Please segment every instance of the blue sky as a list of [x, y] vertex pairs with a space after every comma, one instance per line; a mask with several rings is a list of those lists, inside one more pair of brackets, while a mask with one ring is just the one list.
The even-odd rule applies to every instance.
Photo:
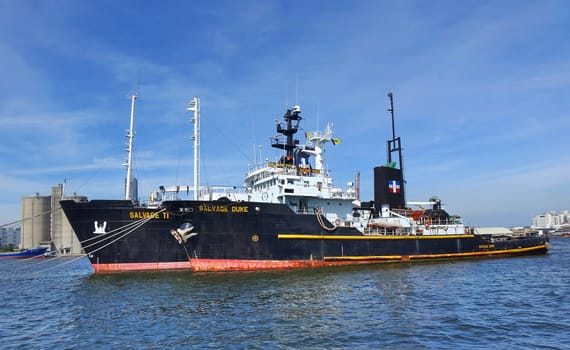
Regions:
[[387, 92], [394, 92], [397, 134], [402, 137], [408, 200], [423, 200], [437, 194], [451, 213], [462, 215], [467, 224], [481, 226], [531, 225], [531, 217], [548, 210], [570, 209], [570, 39], [570, 2], [562, 1], [218, 1], [26, 1], [0, 0], [0, 225], [20, 219], [20, 198], [37, 193], [48, 195], [52, 186], [67, 180], [66, 191], [94, 198], [122, 198], [124, 189], [125, 133], [129, 123], [130, 102], [128, 96], [138, 90], [134, 166], [142, 199], [160, 185], [192, 184], [192, 129], [186, 109], [189, 98], [200, 96], [202, 113], [202, 185], [241, 185], [248, 163], [253, 163], [255, 145], [262, 145], [263, 158], [275, 159], [279, 151], [270, 147], [269, 138], [275, 134], [275, 119], [280, 119], [287, 105], [302, 105], [304, 130], [322, 129], [329, 120], [342, 144], [327, 147], [327, 165], [339, 186], [344, 187], [360, 170], [362, 200], [373, 199], [372, 168], [386, 161], [385, 141], [390, 135]]

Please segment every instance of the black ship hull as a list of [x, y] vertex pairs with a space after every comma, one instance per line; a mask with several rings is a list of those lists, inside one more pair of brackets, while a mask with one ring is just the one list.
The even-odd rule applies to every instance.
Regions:
[[[499, 257], [547, 253], [547, 243], [544, 237], [513, 238], [497, 240], [475, 234], [425, 235], [408, 236], [396, 235], [368, 235], [350, 226], [336, 226], [321, 215], [313, 213], [299, 214], [282, 204], [247, 202], [211, 201], [176, 201], [164, 202], [161, 208], [140, 207], [127, 200], [95, 200], [88, 202], [65, 200], [60, 203], [96, 273], [128, 271], [188, 269], [194, 271], [220, 271], [307, 268], [367, 264], [409, 262], [450, 259]], [[179, 228], [191, 227], [185, 231]]]

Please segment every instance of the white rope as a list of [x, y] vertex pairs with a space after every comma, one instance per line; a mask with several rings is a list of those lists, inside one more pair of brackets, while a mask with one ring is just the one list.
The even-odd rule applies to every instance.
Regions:
[[[48, 214], [52, 212], [52, 210], [47, 210], [49, 211], [46, 211], [24, 219], [11, 222], [10, 222], [6, 224], [0, 225], [0, 228], [2, 228], [14, 225], [15, 224], [30, 220], [31, 220], [37, 217]], [[61, 208], [57, 208], [53, 211], [61, 210]]]
[[[44, 255], [42, 254], [38, 255], [37, 255], [25, 258], [17, 259], [12, 260], [11, 262], [7, 263], [0, 264], [0, 268], [4, 268], [19, 264], [25, 261], [26, 261], [38, 258], [44, 258]], [[40, 264], [36, 264], [33, 266], [38, 265]], [[21, 267], [23, 266], [18, 266]]]
[[[88, 253], [79, 256], [73, 259], [57, 265], [41, 270], [30, 273], [30, 275], [34, 275], [52, 270], [78, 260], [105, 248], [132, 233], [155, 217], [152, 215], [147, 218], [138, 220], [134, 223], [130, 223], [119, 228], [113, 231], [119, 231], [111, 235], [107, 235], [102, 239], [83, 247], [84, 249], [96, 244], [99, 244], [104, 241], [117, 236], [117, 235], [121, 235], [116, 238], [102, 246]], [[164, 211], [167, 209], [163, 209], [155, 213], [159, 213]], [[125, 228], [130, 226], [125, 234]]]
[[[126, 231], [126, 233], [118, 238], [113, 240], [105, 245], [91, 252], [91, 254], [111, 244], [133, 232], [144, 225], [149, 221], [153, 219], [153, 214], [147, 218], [135, 221], [135, 225], [128, 224], [123, 226], [119, 228], [117, 232], [111, 235], [107, 234], [101, 237], [95, 237], [98, 238], [103, 238], [99, 240], [83, 247], [83, 249], [88, 248], [94, 245], [99, 244], [105, 241], [122, 234]], [[163, 209], [155, 213], [161, 213], [167, 209]], [[130, 225], [128, 229], [125, 228]], [[86, 240], [82, 242], [89, 241]]]
[[[152, 218], [152, 214], [151, 216], [131, 222], [123, 226], [119, 227], [104, 234], [105, 237], [112, 236], [118, 233], [120, 233], [124, 230], [126, 230], [132, 226], [136, 226], [137, 225], [141, 222], [143, 221], [147, 222], [149, 218]], [[103, 235], [96, 235], [94, 236], [89, 238], [82, 241], [80, 241], [80, 244], [84, 245], [83, 244], [92, 240], [97, 239], [103, 237]], [[163, 209], [155, 213], [157, 214], [165, 210], [166, 209]]]
[[[92, 237], [80, 242], [83, 246], [84, 243], [94, 239], [103, 238], [98, 241], [83, 247], [83, 248], [87, 248], [95, 244], [100, 243], [126, 231], [128, 229], [132, 228], [137, 229], [148, 221], [152, 216], [148, 218], [140, 219], [120, 227], [116, 229], [111, 231], [104, 236], [96, 236]], [[26, 261], [39, 258], [44, 258], [43, 254], [33, 256], [26, 258], [20, 259], [16, 259], [9, 263], [1, 264], [0, 268], [6, 268], [14, 266]], [[63, 258], [68, 257], [64, 255], [60, 255], [52, 259], [52, 258], [42, 261], [36, 264], [30, 265], [23, 265], [17, 266], [15, 270], [26, 268], [34, 267], [55, 259]], [[157, 212], [158, 214], [166, 209], [163, 209]], [[39, 214], [37, 215], [42, 215], [46, 213]], [[85, 256], [84, 254], [80, 256]], [[112, 232], [116, 232], [112, 234]]]
[[[137, 221], [137, 226], [131, 229], [122, 235], [108, 243], [90, 252], [91, 253], [84, 254], [76, 258], [58, 265], [42, 270], [31, 273], [32, 275], [45, 272], [62, 266], [80, 259], [96, 252], [108, 246], [125, 237], [135, 231], [141, 227], [149, 221], [153, 219], [153, 216], [148, 217], [148, 218]], [[92, 245], [100, 243], [105, 240], [112, 237], [107, 237], [102, 240], [93, 243], [83, 248], [86, 248]], [[121, 232], [113, 234], [115, 236]], [[162, 209], [159, 213], [166, 209]], [[128, 225], [122, 226], [124, 227]]]
[[35, 275], [41, 273], [43, 273], [50, 270], [55, 269], [70, 263], [73, 262], [74, 262], [87, 256], [87, 254], [83, 254], [81, 255], [68, 261], [62, 263], [55, 266], [50, 267], [43, 270], [35, 271], [29, 274], [31, 275]]
[[[131, 232], [135, 230], [145, 224], [153, 218], [153, 214], [147, 218], [141, 219], [130, 223], [113, 230], [106, 234], [99, 236], [94, 236], [88, 239], [84, 240], [80, 242], [82, 245], [83, 249], [88, 248], [96, 244], [98, 244], [117, 236], [122, 234], [125, 232]], [[87, 245], [82, 244], [95, 239], [100, 239], [96, 241]], [[163, 209], [155, 213], [160, 213], [166, 209]]]

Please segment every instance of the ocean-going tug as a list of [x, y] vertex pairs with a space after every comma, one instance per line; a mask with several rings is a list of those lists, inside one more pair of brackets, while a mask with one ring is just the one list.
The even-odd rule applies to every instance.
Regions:
[[[280, 159], [248, 168], [243, 186], [200, 186], [198, 169], [199, 141], [199, 99], [192, 100], [189, 110], [193, 111], [195, 164], [194, 186], [160, 187], [144, 205], [129, 197], [129, 189], [122, 200], [61, 201], [61, 205], [96, 273], [131, 271], [185, 269], [200, 272], [308, 268], [369, 264], [412, 262], [450, 259], [500, 257], [547, 253], [547, 238], [542, 236], [502, 237], [476, 234], [472, 228], [464, 226], [461, 217], [446, 213], [440, 200], [434, 197], [424, 202], [406, 202], [403, 172], [401, 139], [395, 133], [393, 97], [390, 92], [390, 111], [392, 118], [392, 139], [387, 141], [387, 164], [374, 168], [374, 199], [368, 202], [358, 201], [359, 186], [352, 183], [344, 190], [333, 185], [333, 180], [324, 164], [324, 148], [327, 143], [337, 144], [341, 141], [333, 137], [332, 124], [327, 124], [325, 130], [305, 134], [306, 141], [302, 145], [296, 137], [302, 119], [300, 106], [287, 108], [282, 121], [277, 121], [277, 135], [271, 139], [271, 146], [284, 151]], [[193, 192], [193, 199], [179, 199], [184, 192]], [[134, 102], [133, 98], [130, 133], [132, 137]], [[132, 138], [127, 149], [132, 151]]]

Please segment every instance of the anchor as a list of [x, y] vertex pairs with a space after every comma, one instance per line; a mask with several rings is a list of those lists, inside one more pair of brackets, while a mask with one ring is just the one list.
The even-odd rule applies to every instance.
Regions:
[[95, 231], [92, 233], [97, 234], [106, 234], [106, 229], [107, 223], [105, 220], [101, 226], [100, 224], [99, 226], [98, 221], [94, 221], [94, 223]]
[[177, 229], [173, 229], [169, 232], [175, 237], [179, 244], [187, 243], [185, 242], [190, 238], [198, 235], [198, 233], [196, 232], [191, 232], [194, 228], [191, 223], [184, 223]]

